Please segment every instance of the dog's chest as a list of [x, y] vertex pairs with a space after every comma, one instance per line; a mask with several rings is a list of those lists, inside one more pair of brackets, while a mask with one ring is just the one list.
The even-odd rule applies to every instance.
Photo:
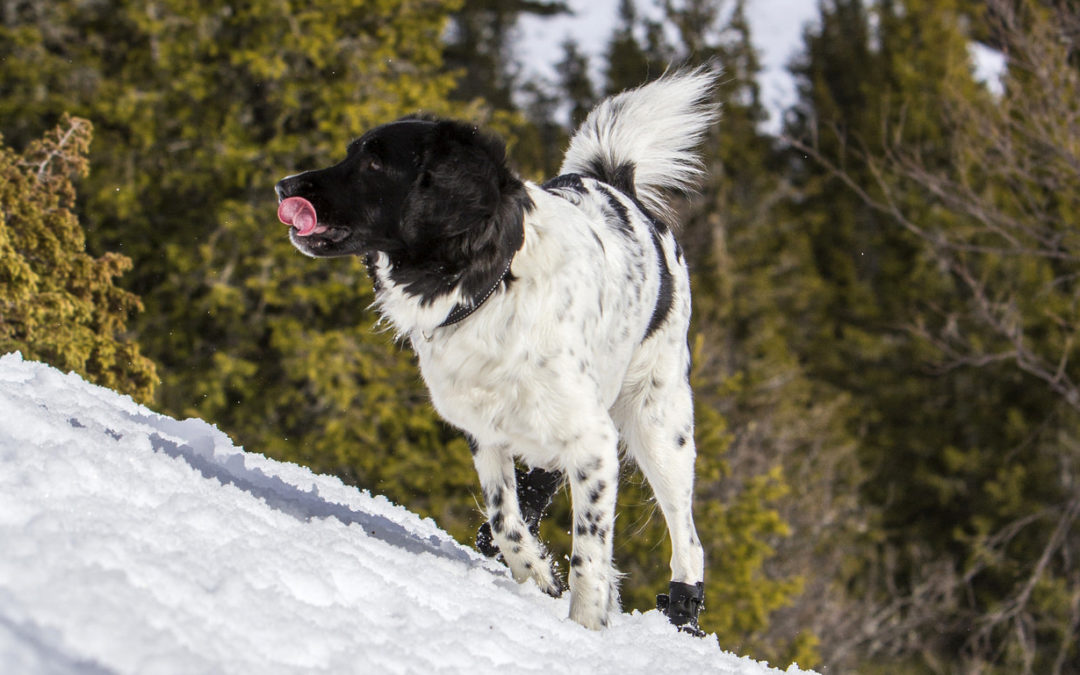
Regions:
[[582, 288], [579, 296], [569, 303], [563, 295], [544, 292], [541, 299], [518, 295], [497, 298], [458, 327], [432, 337], [414, 336], [413, 344], [419, 358], [421, 371], [437, 410], [449, 422], [486, 443], [507, 443], [530, 455], [534, 463], [552, 465], [558, 460], [546, 454], [593, 422], [588, 415], [608, 409], [618, 392], [635, 342], [623, 336], [631, 335], [632, 312], [598, 312], [598, 288]]
[[[535, 444], [548, 443], [554, 429], [565, 423], [571, 409], [564, 397], [587, 389], [574, 383], [558, 381], [565, 359], [556, 351], [534, 341], [523, 341], [508, 335], [466, 336], [459, 333], [449, 340], [416, 343], [415, 348], [420, 360], [421, 372], [430, 392], [434, 406], [447, 421], [487, 443], [510, 443], [520, 447], [525, 440]], [[551, 395], [558, 390], [564, 393], [563, 397], [556, 398]]]

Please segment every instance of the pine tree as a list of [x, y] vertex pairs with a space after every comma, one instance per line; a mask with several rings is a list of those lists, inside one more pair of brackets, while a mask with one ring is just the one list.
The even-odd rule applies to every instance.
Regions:
[[125, 335], [129, 316], [143, 307], [137, 297], [115, 286], [113, 280], [132, 267], [129, 258], [112, 253], [95, 258], [86, 253], [82, 226], [74, 212], [76, 195], [73, 181], [88, 173], [87, 155], [92, 133], [89, 121], [64, 116], [59, 126], [18, 154], [0, 144], [0, 354], [20, 350], [25, 358], [45, 361], [58, 368], [77, 372], [91, 381], [148, 402], [158, 381], [153, 363], [141, 355], [138, 345]]
[[[672, 56], [663, 36], [663, 27], [657, 22], [639, 18], [634, 0], [620, 0], [618, 13], [619, 21], [608, 43], [606, 54], [606, 81], [604, 89], [608, 96], [647, 82], [660, 76], [665, 70]], [[637, 32], [644, 34], [644, 39], [638, 39]]]
[[575, 130], [585, 118], [597, 102], [588, 70], [589, 65], [587, 57], [581, 52], [576, 41], [568, 39], [562, 43], [563, 57], [556, 65], [556, 71], [559, 77], [559, 84], [565, 100], [570, 103], [570, 127]]
[[[996, 129], [984, 112], [966, 117], [961, 111], [1009, 110], [980, 91], [971, 76], [967, 40], [987, 30], [960, 17], [969, 3], [879, 2], [868, 12], [861, 2], [836, 2], [824, 7], [820, 28], [807, 34], [807, 59], [798, 70], [802, 81], [801, 117], [789, 129], [797, 148], [788, 161], [798, 191], [790, 212], [812, 230], [823, 302], [812, 325], [822, 325], [798, 349], [821, 377], [852, 396], [862, 463], [869, 473], [862, 499], [881, 513], [877, 551], [852, 578], [886, 628], [852, 638], [846, 648], [861, 658], [894, 665], [898, 657], [916, 668], [989, 672], [1064, 672], [1075, 660], [1075, 646], [1062, 636], [1074, 633], [1080, 611], [1061, 598], [1080, 597], [1070, 580], [1072, 552], [1062, 547], [1075, 523], [1069, 455], [1076, 426], [1075, 414], [1031, 373], [1010, 366], [1007, 336], [1021, 334], [1036, 354], [1064, 336], [1060, 330], [1075, 302], [1070, 289], [1066, 260], [1040, 262], [1033, 250], [995, 255], [993, 227], [980, 233], [972, 221], [1000, 209], [1011, 218], [1010, 195], [1026, 194], [1011, 206], [1063, 203], [1060, 179], [1027, 194], [1015, 167], [1041, 166], [1031, 155], [1014, 163], [1034, 127], [1023, 130], [1033, 111], [1000, 117]], [[1003, 334], [984, 320], [1010, 312], [1014, 322]], [[1015, 101], [1048, 100], [1019, 84]], [[1072, 362], [1059, 348], [1059, 374]], [[1071, 147], [1061, 139], [1039, 147]]]
[[465, 101], [480, 99], [496, 109], [506, 111], [515, 109], [513, 98], [515, 91], [521, 83], [514, 58], [513, 39], [516, 23], [521, 15], [550, 16], [569, 12], [567, 4], [559, 0], [468, 0], [452, 16], [452, 28], [445, 50], [446, 65], [460, 74], [452, 93], [455, 99]]

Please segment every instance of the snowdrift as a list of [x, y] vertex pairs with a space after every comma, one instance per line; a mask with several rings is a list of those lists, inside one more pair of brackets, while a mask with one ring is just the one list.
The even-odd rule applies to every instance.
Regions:
[[220, 430], [198, 419], [179, 421], [155, 413], [114, 392], [12, 354], [0, 357], [0, 673], [455, 673], [520, 672], [613, 674], [670, 672], [757, 675], [780, 672], [754, 661], [722, 652], [713, 636], [699, 640], [677, 632], [655, 611], [614, 616], [610, 630], [593, 633], [568, 620], [568, 600], [547, 598], [533, 584], [517, 585], [503, 567], [458, 544], [431, 521], [332, 478], [236, 448]]

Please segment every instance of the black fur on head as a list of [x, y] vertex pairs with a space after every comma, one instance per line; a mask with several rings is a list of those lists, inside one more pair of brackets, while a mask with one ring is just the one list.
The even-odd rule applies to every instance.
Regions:
[[275, 186], [280, 201], [299, 196], [313, 207], [320, 229], [304, 237], [296, 227], [290, 227], [290, 239], [297, 248], [314, 258], [387, 253], [393, 265], [393, 281], [429, 301], [461, 284], [465, 293], [473, 296], [491, 285], [523, 242], [523, 217], [532, 205], [521, 180], [507, 167], [503, 142], [462, 122], [410, 117], [375, 128], [350, 144], [346, 158], [334, 166], [285, 178]]

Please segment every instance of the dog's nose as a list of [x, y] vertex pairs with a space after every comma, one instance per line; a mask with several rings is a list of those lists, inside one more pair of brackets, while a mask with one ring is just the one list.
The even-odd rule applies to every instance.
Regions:
[[312, 172], [304, 172], [297, 174], [289, 175], [277, 182], [275, 189], [279, 202], [290, 197], [297, 196], [310, 189], [311, 185], [307, 176]]

